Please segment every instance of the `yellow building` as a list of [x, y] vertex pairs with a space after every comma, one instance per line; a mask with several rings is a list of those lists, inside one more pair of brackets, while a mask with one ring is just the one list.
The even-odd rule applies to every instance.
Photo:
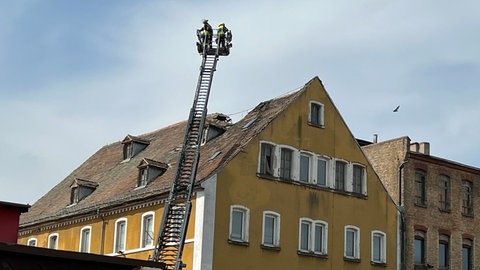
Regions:
[[[198, 169], [193, 209], [189, 224], [183, 259], [187, 269], [392, 269], [398, 269], [397, 252], [397, 209], [318, 78], [315, 77], [300, 89], [290, 94], [261, 103], [237, 123], [232, 124], [227, 116], [220, 114], [209, 115]], [[177, 157], [180, 150], [186, 121], [150, 133], [138, 136], [127, 136], [124, 140], [105, 146], [96, 153], [32, 206], [29, 212], [22, 216], [19, 243], [69, 250], [146, 259], [151, 254], [162, 215], [162, 207], [171, 182]]]

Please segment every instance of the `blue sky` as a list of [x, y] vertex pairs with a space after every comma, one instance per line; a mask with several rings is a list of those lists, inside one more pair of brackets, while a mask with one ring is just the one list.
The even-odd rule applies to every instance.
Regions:
[[[404, 1], [369, 0], [349, 1], [199, 1], [47, 0], [0, 0], [0, 121], [2, 128], [0, 135], [0, 200], [32, 204], [102, 146], [121, 140], [128, 134], [137, 135], [152, 131], [187, 118], [192, 101], [201, 60], [195, 49], [195, 32], [203, 18], [208, 18], [213, 25], [223, 22], [233, 31], [234, 43], [231, 55], [220, 59], [209, 102], [209, 112], [224, 112], [237, 120], [259, 103], [299, 88], [315, 76], [320, 78], [355, 137], [370, 140], [377, 133], [380, 141], [408, 135], [413, 141], [430, 141], [432, 155], [479, 167], [480, 93], [477, 88], [480, 83], [480, 15], [480, 2], [467, 0], [454, 2], [444, 0]], [[391, 112], [398, 104], [401, 108], [398, 113]]]

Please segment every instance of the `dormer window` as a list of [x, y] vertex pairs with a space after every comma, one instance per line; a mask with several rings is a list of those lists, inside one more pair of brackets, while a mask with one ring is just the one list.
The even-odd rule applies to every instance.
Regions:
[[224, 114], [219, 113], [215, 113], [213, 114], [207, 115], [207, 119], [206, 119], [204, 131], [201, 142], [201, 145], [203, 145], [207, 142], [221, 135], [232, 125], [232, 121], [230, 117]]
[[156, 178], [164, 173], [168, 168], [168, 164], [161, 162], [145, 158], [144, 158], [137, 167], [139, 168], [139, 174], [137, 183], [137, 187], [143, 187], [145, 186]]
[[71, 186], [70, 185], [71, 191], [71, 197], [70, 202], [71, 204], [75, 204], [79, 202], [91, 194], [95, 190], [98, 185], [98, 183], [92, 181], [76, 178], [75, 178]]
[[123, 146], [123, 158], [124, 160], [128, 160], [143, 150], [148, 146], [150, 142], [147, 140], [137, 137], [128, 134], [122, 142]]

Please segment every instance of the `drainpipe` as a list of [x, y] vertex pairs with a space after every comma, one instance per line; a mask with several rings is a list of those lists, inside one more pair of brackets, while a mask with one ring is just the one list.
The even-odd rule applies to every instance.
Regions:
[[100, 209], [97, 209], [97, 215], [102, 221], [102, 226], [100, 240], [100, 254], [103, 255], [104, 255], [104, 237], [105, 233], [106, 222], [102, 215], [100, 213]]
[[405, 210], [405, 206], [403, 200], [404, 200], [403, 195], [404, 183], [405, 179], [404, 174], [404, 168], [405, 164], [409, 162], [408, 152], [404, 160], [400, 165], [398, 174], [399, 179], [398, 180], [399, 184], [398, 197], [398, 210], [400, 214], [400, 264], [401, 262], [400, 270], [406, 270], [406, 233]]

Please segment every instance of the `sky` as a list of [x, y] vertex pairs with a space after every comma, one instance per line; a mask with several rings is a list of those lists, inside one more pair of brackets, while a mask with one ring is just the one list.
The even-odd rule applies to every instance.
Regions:
[[[127, 134], [140, 135], [186, 119], [193, 101], [201, 59], [195, 48], [196, 32], [205, 17], [215, 27], [223, 21], [233, 33], [233, 47], [229, 56], [220, 58], [214, 78], [208, 108], [210, 113], [223, 112], [237, 122], [259, 103], [285, 94], [301, 87], [315, 76], [319, 77], [355, 137], [371, 141], [376, 133], [380, 141], [406, 136], [417, 142], [430, 142], [432, 155], [480, 168], [478, 137], [480, 133], [480, 15], [480, 1], [474, 0], [411, 0], [395, 1], [381, 0], [245, 1], [111, 0], [0, 0], [0, 200], [31, 205], [103, 146], [123, 139]], [[399, 112], [392, 112], [399, 105]]]

